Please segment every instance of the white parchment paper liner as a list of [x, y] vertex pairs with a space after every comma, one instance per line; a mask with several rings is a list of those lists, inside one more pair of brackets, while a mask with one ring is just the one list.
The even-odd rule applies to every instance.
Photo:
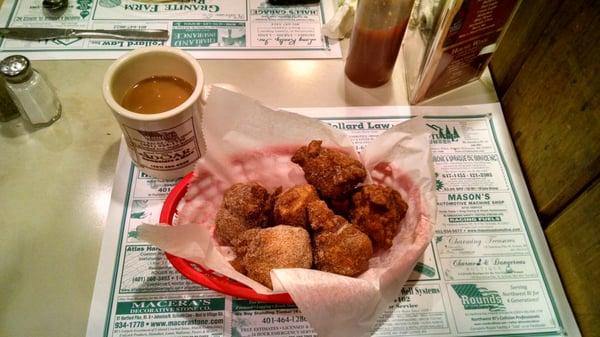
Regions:
[[[203, 117], [203, 129], [208, 151], [198, 163], [176, 226], [154, 225], [142, 225], [137, 228], [140, 238], [172, 254], [197, 263], [247, 285], [259, 293], [266, 294], [288, 292], [319, 336], [367, 336], [378, 316], [400, 293], [401, 289], [432, 238], [436, 212], [435, 185], [429, 145], [429, 134], [421, 118], [415, 118], [389, 129], [371, 142], [360, 157], [374, 182], [388, 185], [398, 190], [410, 206], [392, 248], [371, 258], [369, 270], [356, 278], [346, 277], [314, 270], [300, 269], [278, 269], [271, 272], [274, 287], [273, 291], [235, 271], [228, 262], [231, 257], [228, 250], [218, 246], [212, 237], [215, 216], [224, 190], [234, 182], [257, 181], [270, 190], [280, 186], [285, 188], [305, 182], [301, 169], [289, 160], [289, 155], [274, 154], [273, 147], [294, 149], [314, 139], [323, 140], [323, 146], [339, 148], [359, 158], [349, 138], [343, 133], [317, 120], [282, 110], [273, 110], [246, 96], [212, 86]], [[230, 159], [244, 153], [251, 153], [252, 165], [245, 165]]]

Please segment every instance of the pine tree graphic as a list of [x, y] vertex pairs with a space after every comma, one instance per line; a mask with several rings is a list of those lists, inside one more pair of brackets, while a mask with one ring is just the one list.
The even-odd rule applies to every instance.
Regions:
[[445, 137], [443, 138], [449, 139], [453, 139], [453, 135], [451, 131], [449, 129], [447, 124], [445, 127]]
[[439, 174], [437, 173], [435, 173], [436, 181], [436, 191], [440, 191], [444, 187], [444, 183], [439, 179], [438, 180]]

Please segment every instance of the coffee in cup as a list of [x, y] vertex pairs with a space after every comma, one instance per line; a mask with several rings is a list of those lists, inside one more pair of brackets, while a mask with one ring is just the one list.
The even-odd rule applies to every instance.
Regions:
[[104, 78], [103, 87], [104, 98], [111, 109], [122, 130], [131, 158], [141, 171], [156, 178], [169, 179], [179, 178], [192, 171], [196, 161], [200, 158], [205, 146], [201, 128], [201, 118], [203, 106], [204, 76], [201, 68], [194, 58], [184, 51], [175, 48], [159, 46], [137, 49], [116, 60], [109, 68]]
[[128, 110], [138, 113], [145, 114], [151, 114], [163, 112], [177, 107], [185, 102], [193, 92], [193, 86], [184, 80], [174, 76], [153, 76], [137, 83], [126, 92], [122, 100], [121, 105]]

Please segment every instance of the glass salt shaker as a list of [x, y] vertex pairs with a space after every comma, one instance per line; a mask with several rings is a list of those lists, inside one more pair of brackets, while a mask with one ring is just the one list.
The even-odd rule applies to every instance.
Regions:
[[6, 86], [6, 81], [0, 76], [0, 122], [5, 122], [13, 119], [19, 117], [20, 114], [18, 108], [14, 102], [14, 101]]
[[30, 62], [25, 56], [19, 55], [14, 55], [6, 58], [0, 62], [0, 72], [6, 80], [7, 87], [22, 115], [34, 126], [41, 127], [49, 125], [60, 118], [62, 109], [61, 104], [54, 91], [44, 77], [36, 70], [32, 67]]

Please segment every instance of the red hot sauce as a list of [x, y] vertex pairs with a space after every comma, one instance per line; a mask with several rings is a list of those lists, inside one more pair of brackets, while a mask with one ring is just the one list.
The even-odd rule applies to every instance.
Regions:
[[352, 33], [349, 51], [346, 62], [345, 69], [346, 76], [354, 83], [363, 87], [372, 88], [380, 86], [386, 83], [390, 80], [399, 50], [400, 45], [407, 25], [407, 20], [387, 29], [375, 29], [364, 27], [355, 27]]

